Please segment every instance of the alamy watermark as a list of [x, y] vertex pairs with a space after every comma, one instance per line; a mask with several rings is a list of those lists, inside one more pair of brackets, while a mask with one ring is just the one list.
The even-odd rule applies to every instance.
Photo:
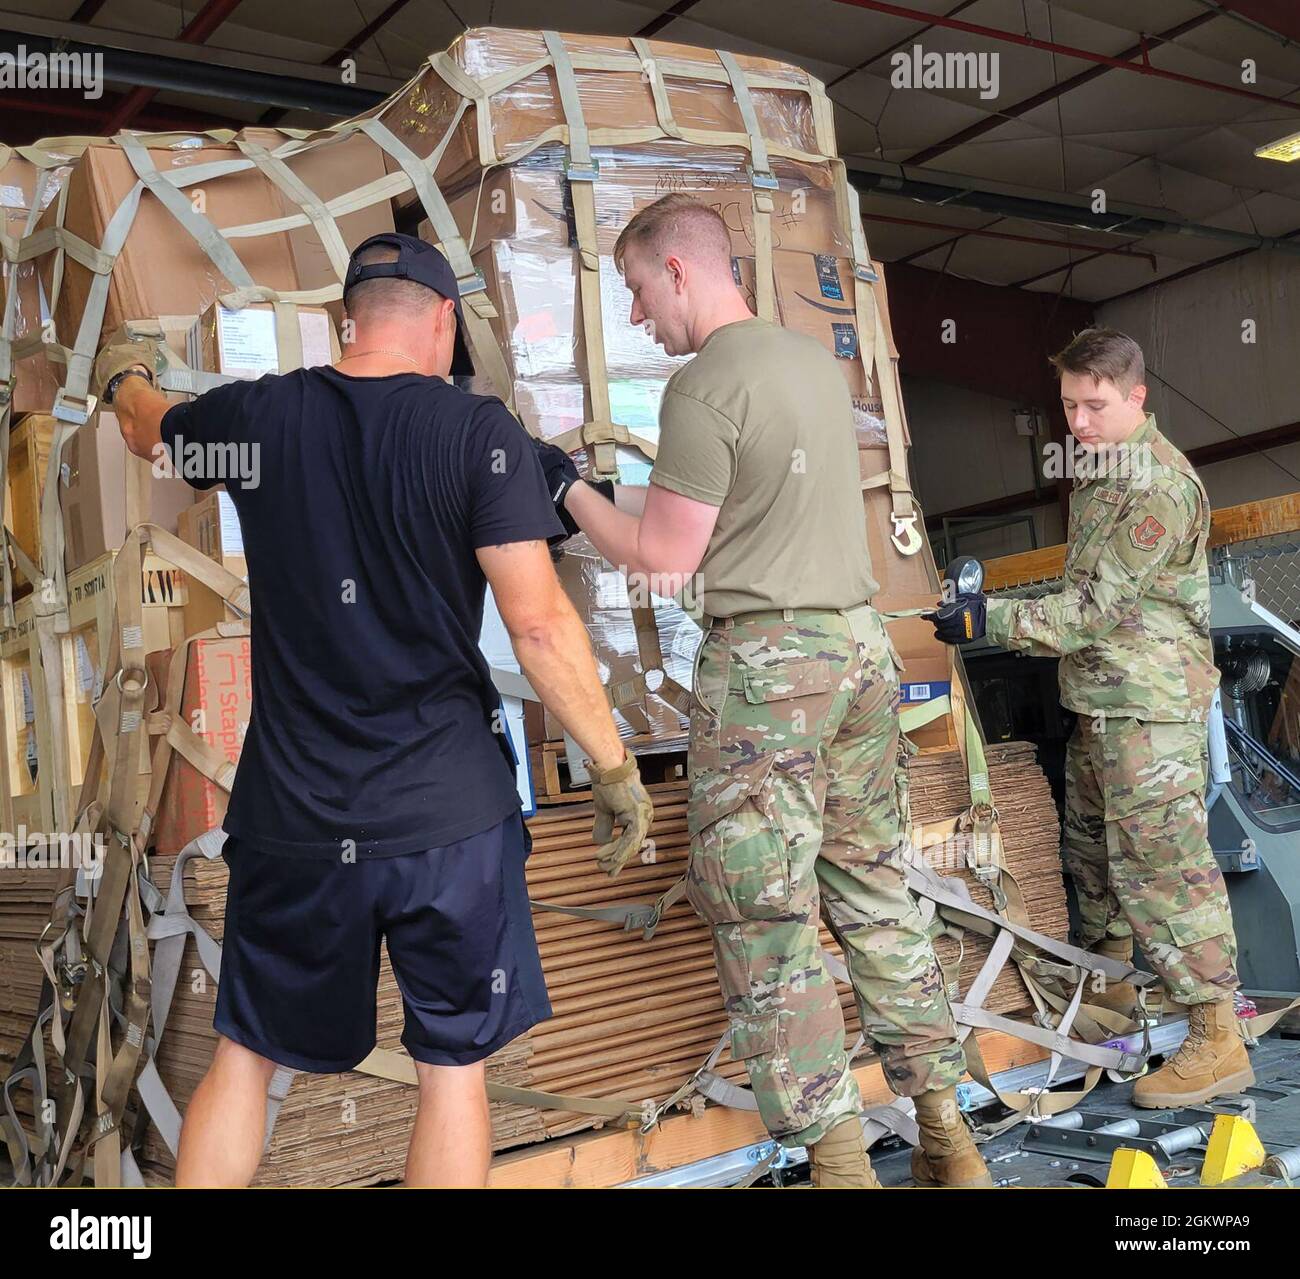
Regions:
[[1000, 80], [1000, 54], [996, 51], [937, 52], [925, 50], [919, 43], [908, 49], [898, 50], [891, 57], [890, 84], [897, 89], [978, 89], [980, 99], [991, 100], [999, 96]]
[[164, 479], [174, 478], [219, 481], [239, 480], [244, 488], [255, 489], [260, 485], [260, 446], [257, 441], [243, 442], [228, 441], [224, 442], [187, 440], [179, 432], [174, 438], [170, 453], [163, 443], [156, 446], [151, 469], [154, 477]]
[[1144, 442], [1134, 445], [1125, 443], [1088, 446], [1071, 437], [1063, 442], [1050, 442], [1042, 448], [1043, 475], [1047, 480], [1066, 479], [1091, 480], [1104, 475], [1118, 479], [1131, 480], [1140, 487], [1148, 486], [1155, 466], [1150, 446]]
[[98, 100], [103, 94], [103, 53], [87, 51], [80, 53], [56, 50], [47, 54], [40, 51], [29, 51], [25, 45], [19, 44], [16, 51], [0, 51], [0, 89], [36, 90], [67, 89], [79, 90], [89, 100]]
[[19, 870], [79, 869], [95, 875], [103, 863], [106, 851], [103, 834], [92, 832], [42, 832], [28, 831], [24, 824], [19, 824], [15, 832], [0, 831], [0, 871]]

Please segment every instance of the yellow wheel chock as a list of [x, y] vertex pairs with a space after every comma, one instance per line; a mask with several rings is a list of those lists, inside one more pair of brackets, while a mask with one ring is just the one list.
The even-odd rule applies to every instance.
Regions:
[[1207, 1186], [1219, 1185], [1262, 1167], [1267, 1155], [1251, 1123], [1242, 1116], [1221, 1114], [1215, 1119], [1200, 1177], [1200, 1184]]
[[1113, 1155], [1106, 1183], [1106, 1189], [1145, 1189], [1168, 1188], [1165, 1180], [1151, 1155], [1142, 1150], [1120, 1147]]

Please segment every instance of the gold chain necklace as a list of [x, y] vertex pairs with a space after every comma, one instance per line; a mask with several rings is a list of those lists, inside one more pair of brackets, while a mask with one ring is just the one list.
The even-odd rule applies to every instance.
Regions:
[[418, 365], [417, 361], [405, 353], [389, 349], [376, 348], [363, 352], [353, 353], [340, 359], [339, 363], [352, 359], [375, 354], [383, 354], [402, 359], [413, 365]]

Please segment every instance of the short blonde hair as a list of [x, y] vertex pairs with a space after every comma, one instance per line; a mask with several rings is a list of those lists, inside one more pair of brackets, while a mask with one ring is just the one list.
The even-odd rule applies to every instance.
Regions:
[[624, 226], [614, 246], [613, 257], [617, 268], [622, 272], [624, 255], [631, 245], [644, 249], [656, 255], [663, 254], [670, 246], [684, 249], [697, 261], [703, 261], [729, 272], [731, 261], [731, 242], [726, 223], [718, 212], [694, 197], [683, 193], [669, 193], [642, 209]]
[[1097, 382], [1104, 380], [1112, 382], [1123, 395], [1127, 396], [1135, 386], [1145, 383], [1145, 363], [1142, 350], [1135, 340], [1118, 330], [1107, 328], [1090, 328], [1080, 332], [1057, 354], [1048, 359], [1059, 375], [1067, 371], [1076, 375], [1088, 374]]

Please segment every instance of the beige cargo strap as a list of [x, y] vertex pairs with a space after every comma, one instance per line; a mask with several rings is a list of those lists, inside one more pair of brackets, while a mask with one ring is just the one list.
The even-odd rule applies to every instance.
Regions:
[[416, 192], [457, 278], [462, 312], [465, 321], [467, 344], [472, 352], [477, 370], [488, 378], [498, 396], [514, 411], [514, 389], [504, 358], [491, 330], [490, 321], [499, 316], [487, 293], [484, 280], [473, 264], [469, 251], [446, 202], [432, 175], [466, 105], [462, 99], [453, 124], [430, 156], [422, 160], [379, 120], [374, 118], [361, 120], [359, 128], [400, 166]]
[[[201, 856], [212, 861], [221, 855], [226, 836], [220, 828], [213, 828], [192, 840], [175, 858], [164, 909], [153, 912], [146, 933], [155, 944], [152, 1001], [152, 1032], [147, 1059], [136, 1082], [137, 1089], [161, 1138], [174, 1156], [178, 1151], [182, 1117], [166, 1088], [155, 1062], [158, 1048], [170, 1011], [188, 937], [193, 937], [201, 963], [214, 982], [220, 981], [222, 946], [190, 915], [184, 893], [184, 868], [191, 859]], [[266, 1144], [268, 1148], [275, 1124], [296, 1072], [280, 1065], [273, 1074], [266, 1101]]]
[[626, 437], [626, 429], [613, 422], [608, 383], [595, 210], [594, 184], [598, 175], [572, 63], [560, 35], [553, 31], [542, 32], [550, 56], [566, 124], [568, 154], [565, 172], [573, 204], [578, 263], [578, 280], [591, 412], [580, 430], [580, 438], [588, 450], [591, 477], [598, 480], [617, 479], [618, 473], [614, 442], [620, 429]]
[[463, 69], [444, 50], [428, 55], [427, 62], [452, 90], [475, 105], [475, 119], [480, 161], [483, 168], [489, 168], [499, 163], [493, 136], [491, 114], [491, 93]]
[[732, 53], [718, 50], [716, 54], [727, 75], [748, 139], [753, 207], [753, 218], [756, 273], [756, 303], [758, 316], [770, 322], [775, 321], [775, 287], [773, 269], [771, 217], [775, 207], [771, 192], [778, 189], [778, 182], [771, 169], [768, 148], [758, 121], [745, 73]]
[[601, 907], [584, 907], [563, 905], [530, 899], [530, 907], [535, 910], [561, 914], [577, 918], [619, 924], [627, 932], [642, 930], [644, 940], [651, 940], [663, 917], [671, 907], [684, 898], [686, 889], [686, 877], [684, 874], [653, 902], [627, 903]]
[[1239, 1028], [1246, 1037], [1253, 1039], [1265, 1035], [1277, 1025], [1281, 1020], [1300, 1006], [1300, 997], [1279, 1008], [1271, 1010], [1267, 1013], [1259, 1014], [1252, 1018], [1239, 1019]]
[[336, 222], [325, 203], [294, 173], [284, 161], [261, 145], [241, 138], [235, 141], [242, 153], [250, 159], [272, 184], [300, 209], [315, 229], [337, 279], [342, 283], [345, 278], [350, 255]]
[[225, 234], [191, 204], [179, 189], [256, 165], [271, 182], [309, 215], [337, 272], [337, 253], [343, 250], [342, 240], [332, 219], [301, 181], [279, 161], [251, 143], [241, 143], [247, 158], [193, 166], [181, 174], [165, 175], [156, 168], [148, 151], [127, 134], [117, 139], [144, 184], [194, 239], [220, 273], [233, 287], [233, 291], [222, 295], [221, 302], [230, 309], [239, 309], [249, 301], [266, 300], [273, 304], [278, 364], [281, 373], [302, 367], [301, 332], [297, 321], [296, 294], [284, 297], [255, 283]]
[[[9, 1096], [16, 1082], [30, 1081], [46, 1094], [43, 1030], [49, 1024], [53, 1046], [72, 1092], [69, 1123], [62, 1137], [38, 1125], [38, 1139], [44, 1143], [35, 1175], [41, 1184], [59, 1184], [80, 1129], [84, 1097], [81, 1080], [89, 1071], [91, 1039], [95, 1040], [93, 1119], [70, 1175], [79, 1182], [87, 1157], [93, 1158], [96, 1185], [139, 1184], [139, 1172], [121, 1128], [125, 1107], [143, 1059], [146, 1090], [164, 1125], [170, 1113], [155, 1087], [147, 1027], [155, 1004], [145, 914], [159, 898], [145, 875], [143, 853], [148, 835], [132, 829], [134, 790], [131, 764], [137, 757], [138, 736], [153, 718], [148, 677], [143, 666], [141, 574], [144, 543], [246, 611], [247, 587], [240, 579], [163, 530], [144, 524], [131, 531], [113, 563], [115, 605], [105, 669], [117, 672], [95, 705], [95, 730], [79, 801], [77, 832], [101, 834], [107, 844], [102, 869], [87, 905], [85, 923], [78, 931], [70, 876], [62, 878], [40, 952], [51, 1003], [40, 1012], [19, 1062], [5, 1084], [5, 1139], [20, 1160], [14, 1164], [19, 1177], [33, 1175]], [[60, 1006], [60, 968], [69, 962], [84, 967], [85, 977], [77, 988], [65, 1037]], [[175, 983], [175, 972], [167, 970], [157, 1006], [165, 1015]], [[95, 801], [106, 760], [110, 779], [106, 805]], [[111, 1024], [117, 1020], [123, 1033], [117, 1052], [112, 1051]], [[154, 931], [158, 936], [183, 923], [177, 915]], [[117, 968], [124, 929], [126, 971]], [[154, 774], [150, 794], [161, 791], [161, 776]], [[183, 876], [174, 877], [173, 892], [182, 892]], [[57, 949], [65, 949], [68, 958], [55, 964]], [[202, 635], [227, 633], [230, 628], [219, 627]], [[164, 740], [158, 755], [174, 744]]]
[[[917, 553], [924, 542], [917, 526], [920, 515], [910, 484], [904, 429], [904, 419], [896, 366], [890, 354], [888, 336], [878, 294], [884, 282], [878, 281], [870, 286], [855, 278], [854, 289], [864, 362], [870, 368], [873, 362], [883, 405], [888, 451], [888, 470], [863, 481], [863, 491], [887, 485], [891, 492], [893, 531], [891, 541], [898, 553], [909, 556]], [[869, 337], [871, 344], [870, 357], [865, 344]], [[864, 300], [864, 294], [869, 294], [870, 302]]]
[[[0, 493], [7, 493], [7, 476], [10, 441], [10, 423], [16, 370], [14, 366], [14, 331], [18, 314], [19, 283], [18, 266], [22, 259], [20, 242], [5, 234], [0, 237], [3, 242], [3, 257], [8, 266], [8, 285], [4, 303], [3, 320], [0, 324], [0, 455]], [[21, 550], [5, 522], [0, 521], [0, 601], [5, 629], [15, 626], [10, 558], [12, 552], [27, 580], [35, 585], [39, 578], [31, 572], [31, 562]], [[30, 236], [42, 209], [42, 199], [49, 175], [46, 169], [37, 174], [31, 205], [24, 226], [23, 238]], [[6, 161], [10, 148], [4, 148]]]
[[[653, 1106], [653, 1101], [633, 1101], [617, 1098], [594, 1098], [571, 1094], [555, 1093], [501, 1084], [489, 1080], [486, 1085], [488, 1100], [543, 1109], [586, 1114], [628, 1123], [642, 1123]], [[377, 1047], [353, 1069], [360, 1073], [412, 1085], [419, 1084], [415, 1062], [407, 1053]]]
[[[543, 145], [565, 141], [568, 132], [566, 123], [539, 131], [505, 155], [496, 153], [490, 122], [490, 101], [493, 96], [556, 64], [548, 46], [548, 53], [476, 81], [448, 54], [434, 54], [427, 61], [451, 89], [476, 103], [480, 167], [516, 164]], [[808, 94], [818, 146], [831, 149], [811, 151], [766, 140], [768, 153], [808, 163], [825, 163], [833, 158], [833, 129], [827, 130], [829, 109], [821, 83], [809, 75], [801, 82], [755, 71], [744, 74], [748, 87]], [[750, 148], [750, 133], [680, 126], [665, 128], [666, 119], [657, 105], [655, 126], [589, 128], [587, 133], [592, 147], [635, 146], [669, 137], [706, 146]], [[564, 50], [571, 69], [645, 74], [644, 52], [633, 41], [633, 49], [600, 53]], [[668, 77], [727, 86], [731, 79], [720, 65], [681, 57], [658, 56], [653, 59], [661, 83]], [[380, 114], [399, 97], [400, 92], [375, 111]]]
[[662, 72], [648, 41], [642, 37], [630, 36], [630, 42], [640, 61], [644, 76], [649, 84], [659, 127], [667, 137], [680, 140], [683, 136], [673, 116]]
[[[963, 881], [942, 877], [930, 868], [913, 862], [907, 869], [908, 887], [942, 907], [963, 926], [993, 936], [994, 945], [973, 986], [968, 1003], [953, 1003], [954, 1015], [961, 1027], [969, 1072], [1013, 1113], [1008, 1118], [982, 1131], [991, 1136], [1029, 1117], [1046, 1117], [1074, 1106], [1095, 1086], [1106, 1068], [1128, 1073], [1140, 1070], [1149, 1050], [1148, 1029], [1143, 1025], [1144, 1050], [1135, 1055], [1073, 1038], [1068, 1035], [1083, 1005], [1082, 996], [1087, 980], [1098, 971], [1111, 981], [1127, 980], [1141, 988], [1156, 979], [1119, 961], [1091, 953], [1048, 937], [972, 902]], [[992, 1014], [980, 1007], [1001, 968], [1013, 955], [1016, 940], [1062, 959], [1069, 965], [1073, 994], [1055, 1026], [1033, 1025]], [[1003, 1093], [992, 1083], [971, 1028], [993, 1029], [1049, 1048], [1052, 1054], [1048, 1080], [1038, 1091]], [[1088, 1066], [1083, 1087], [1075, 1092], [1046, 1092], [1061, 1063], [1068, 1057]]]
[[[580, 426], [550, 438], [548, 442], [570, 453], [599, 444], [622, 444], [634, 447], [653, 462], [657, 455], [657, 444], [631, 431], [621, 424], [591, 420]], [[615, 461], [615, 474], [604, 478], [617, 478]], [[592, 479], [599, 478], [593, 468]]]

